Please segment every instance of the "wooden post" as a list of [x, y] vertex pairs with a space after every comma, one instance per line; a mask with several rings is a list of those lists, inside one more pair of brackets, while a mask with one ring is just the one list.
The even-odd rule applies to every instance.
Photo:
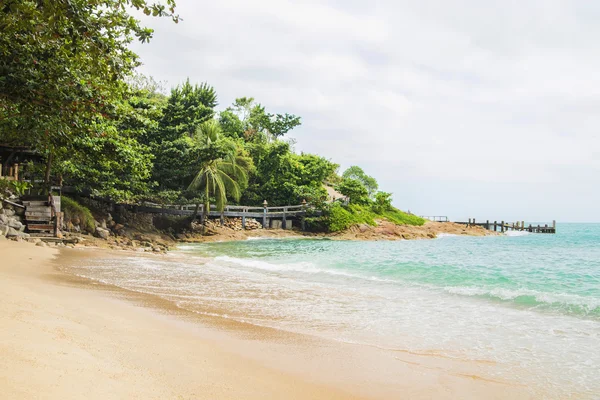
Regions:
[[490, 230], [490, 223], [488, 219], [486, 222], [486, 229], [489, 230]]
[[533, 225], [529, 224], [528, 231], [531, 232], [532, 232], [532, 226]]
[[556, 228], [556, 222], [554, 219], [553, 222], [552, 226], [555, 231]]
[[286, 230], [286, 217], [287, 207], [284, 207], [283, 212], [282, 225], [282, 229]]
[[505, 225], [504, 221], [501, 221], [501, 232], [503, 233], [505, 230]]
[[221, 213], [220, 220], [221, 227], [225, 226], [224, 225], [224, 213]]
[[498, 231], [497, 230], [497, 221], [494, 221], [494, 232]]
[[474, 217], [472, 222], [473, 224], [473, 226], [476, 226], [476, 222]]
[[246, 217], [244, 214], [242, 217], [242, 227], [244, 231], [246, 228]]
[[19, 164], [15, 164], [14, 167], [14, 176], [15, 180], [18, 180], [19, 178]]
[[304, 231], [305, 231], [305, 222], [306, 208], [306, 204], [307, 204], [305, 199], [303, 199], [302, 204], [302, 210], [303, 212], [301, 218], [301, 230]]
[[524, 221], [521, 221], [521, 231], [524, 231], [525, 230], [525, 226]]
[[540, 230], [540, 225], [538, 225], [537, 228], [537, 233], [538, 233], [542, 232]]
[[264, 200], [263, 205], [264, 209], [263, 210], [263, 229], [267, 229], [267, 208], [268, 204], [267, 200]]

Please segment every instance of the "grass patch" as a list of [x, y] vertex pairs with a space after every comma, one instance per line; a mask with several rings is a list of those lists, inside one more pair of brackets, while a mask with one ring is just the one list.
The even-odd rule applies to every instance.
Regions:
[[402, 211], [396, 209], [392, 209], [386, 211], [381, 214], [388, 220], [398, 225], [405, 225], [422, 226], [426, 221], [422, 218], [415, 215], [408, 214]]
[[78, 220], [80, 225], [81, 229], [91, 233], [93, 233], [95, 229], [94, 218], [90, 210], [86, 207], [80, 204], [74, 200], [65, 196], [61, 196], [61, 206], [62, 210], [65, 214], [65, 221], [70, 221], [73, 223]]

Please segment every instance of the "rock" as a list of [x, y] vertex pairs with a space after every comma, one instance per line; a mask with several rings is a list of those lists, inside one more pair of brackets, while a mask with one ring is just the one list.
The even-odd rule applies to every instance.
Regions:
[[1, 224], [0, 225], [0, 236], [5, 237], [8, 233], [9, 227], [7, 225]]
[[23, 228], [24, 230], [24, 226], [21, 221], [16, 218], [12, 217], [14, 218], [10, 218], [8, 222], [8, 226], [17, 230], [22, 231]]
[[96, 230], [96, 235], [101, 238], [106, 240], [107, 239], [108, 239], [110, 235], [110, 231], [107, 229], [101, 227], [97, 227]]
[[26, 239], [30, 237], [30, 235], [17, 230], [15, 228], [9, 227], [8, 228], [8, 232], [6, 236], [9, 237], [14, 238], [16, 237], [22, 239]]
[[23, 216], [25, 214], [25, 210], [26, 209], [22, 208], [19, 207], [15, 209], [15, 214], [19, 216]]
[[112, 229], [116, 224], [116, 222], [111, 219], [112, 220], [107, 221], [107, 226]]
[[3, 212], [4, 215], [8, 217], [13, 217], [15, 215], [15, 211], [11, 209], [4, 209]]
[[80, 218], [76, 217], [74, 217], [71, 221], [73, 225], [78, 226], [76, 225], [80, 225], [81, 221], [80, 222]]
[[113, 218], [111, 214], [109, 212], [107, 216], [107, 221], [108, 223], [113, 222]]
[[0, 224], [7, 225], [8, 225], [9, 217], [3, 214], [0, 214]]
[[47, 246], [45, 242], [41, 241], [40, 241], [36, 243], [36, 246], [42, 247], [46, 247]]
[[106, 220], [103, 219], [100, 223], [101, 228], [106, 229], [107, 229], [107, 227]]

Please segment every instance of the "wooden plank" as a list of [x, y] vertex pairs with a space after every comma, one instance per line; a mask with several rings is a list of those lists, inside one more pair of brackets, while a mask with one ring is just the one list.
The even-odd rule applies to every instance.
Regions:
[[25, 216], [28, 217], [50, 217], [52, 216], [52, 212], [50, 210], [44, 211], [31, 211], [27, 210], [25, 213]]
[[46, 201], [23, 201], [23, 206], [28, 207], [37, 207], [42, 206], [46, 207], [48, 206], [48, 202]]
[[54, 225], [52, 224], [28, 224], [26, 228], [30, 231], [48, 231], [53, 232], [54, 230]]
[[2, 201], [13, 206], [20, 208], [25, 208], [24, 206], [10, 201], [5, 199], [2, 199]]

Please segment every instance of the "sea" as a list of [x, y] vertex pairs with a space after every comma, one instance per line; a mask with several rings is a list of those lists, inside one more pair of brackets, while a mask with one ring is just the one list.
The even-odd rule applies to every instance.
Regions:
[[164, 257], [111, 256], [92, 258], [67, 269], [76, 275], [135, 291], [157, 295], [184, 309], [204, 315], [381, 349], [487, 363], [486, 378], [545, 388], [557, 398], [600, 398], [600, 224], [565, 224], [558, 224], [556, 234], [510, 233], [503, 236], [474, 237], [449, 235], [430, 240], [380, 241], [341, 241], [303, 238], [257, 239], [234, 242], [186, 244]]

